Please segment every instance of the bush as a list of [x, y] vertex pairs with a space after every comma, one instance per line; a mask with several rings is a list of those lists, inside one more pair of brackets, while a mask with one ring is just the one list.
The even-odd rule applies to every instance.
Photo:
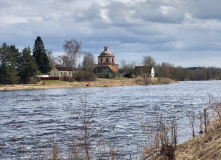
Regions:
[[76, 81], [95, 81], [96, 78], [93, 72], [84, 70], [80, 70], [75, 73], [75, 77]]
[[31, 77], [28, 83], [31, 84], [36, 84], [41, 81], [40, 77]]
[[64, 81], [73, 82], [75, 82], [75, 78], [71, 77], [64, 77]]

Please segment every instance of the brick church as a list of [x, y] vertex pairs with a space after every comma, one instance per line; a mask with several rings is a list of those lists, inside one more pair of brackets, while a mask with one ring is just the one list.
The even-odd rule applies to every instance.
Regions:
[[109, 77], [118, 73], [118, 64], [115, 64], [115, 57], [109, 50], [108, 52], [108, 47], [104, 47], [104, 51], [102, 52], [101, 53], [98, 57], [98, 63], [94, 69], [94, 72], [97, 77]]

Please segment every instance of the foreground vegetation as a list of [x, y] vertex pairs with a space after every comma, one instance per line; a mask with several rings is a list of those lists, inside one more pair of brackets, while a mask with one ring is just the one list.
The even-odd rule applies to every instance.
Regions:
[[[210, 101], [208, 107], [204, 109], [203, 114], [191, 116], [190, 120], [192, 129], [192, 134], [193, 138], [183, 144], [177, 145], [177, 139], [180, 139], [177, 136], [177, 126], [173, 121], [171, 124], [167, 124], [162, 121], [160, 121], [157, 129], [151, 133], [150, 139], [150, 145], [144, 148], [143, 156], [145, 160], [221, 160], [221, 101]], [[197, 118], [199, 118], [200, 126], [195, 127], [194, 125]], [[196, 128], [200, 128], [199, 132], [196, 135]]]
[[212, 118], [207, 120], [205, 123], [207, 123], [207, 126], [202, 133], [202, 130], [199, 135], [193, 138], [187, 142], [178, 146], [177, 148], [176, 155], [176, 159], [179, 160], [199, 160], [197, 159], [204, 160], [220, 160], [221, 158], [221, 103], [219, 102], [215, 102], [209, 107], [214, 111], [210, 114], [212, 114]]
[[[123, 152], [117, 145], [116, 142], [108, 142], [102, 138], [101, 130], [97, 130], [94, 132], [97, 136], [92, 135], [93, 125], [93, 116], [94, 111], [88, 108], [85, 101], [83, 104], [82, 109], [79, 115], [82, 126], [80, 133], [74, 136], [74, 140], [69, 148], [68, 153], [62, 152], [58, 144], [53, 143], [51, 150], [47, 152], [46, 159], [50, 159], [54, 160], [61, 159], [65, 159], [69, 160], [76, 159], [88, 159], [86, 160], [95, 159], [131, 159], [154, 160], [209, 160], [217, 160], [221, 159], [221, 102], [216, 102], [210, 103], [210, 106], [204, 109], [204, 113], [202, 117], [203, 122], [200, 127], [200, 134], [195, 134], [194, 129], [193, 127], [193, 138], [185, 143], [178, 145], [177, 142], [177, 129], [178, 127], [174, 120], [169, 124], [162, 120], [162, 117], [159, 117], [157, 124], [155, 128], [151, 128], [147, 135], [148, 139], [148, 146], [143, 147], [141, 151], [139, 156], [132, 156], [124, 150]], [[142, 124], [142, 125], [146, 131], [145, 125], [146, 124]], [[212, 116], [212, 118], [207, 118], [210, 117], [209, 112]]]

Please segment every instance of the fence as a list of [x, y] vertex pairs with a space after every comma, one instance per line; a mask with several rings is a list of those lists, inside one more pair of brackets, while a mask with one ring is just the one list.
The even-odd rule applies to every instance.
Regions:
[[64, 77], [40, 77], [41, 80], [64, 80]]

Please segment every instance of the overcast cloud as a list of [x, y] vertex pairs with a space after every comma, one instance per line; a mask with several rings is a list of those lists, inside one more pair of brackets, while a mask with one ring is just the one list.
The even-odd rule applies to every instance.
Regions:
[[91, 53], [97, 56], [102, 52], [104, 46], [108, 46], [110, 51], [115, 55], [118, 64], [122, 60], [129, 62], [134, 61], [141, 62], [144, 55], [151, 55], [158, 63], [167, 62], [185, 67], [192, 66], [214, 66], [221, 67], [221, 1], [219, 0], [122, 0], [27, 0], [8, 0], [6, 1], [0, 0], [0, 43], [6, 42], [9, 45], [15, 45], [21, 50], [29, 45], [32, 49], [35, 40], [37, 36], [41, 36], [45, 45], [45, 48], [53, 51], [56, 55], [64, 53], [63, 48], [64, 40], [75, 39], [82, 42], [83, 50]]

